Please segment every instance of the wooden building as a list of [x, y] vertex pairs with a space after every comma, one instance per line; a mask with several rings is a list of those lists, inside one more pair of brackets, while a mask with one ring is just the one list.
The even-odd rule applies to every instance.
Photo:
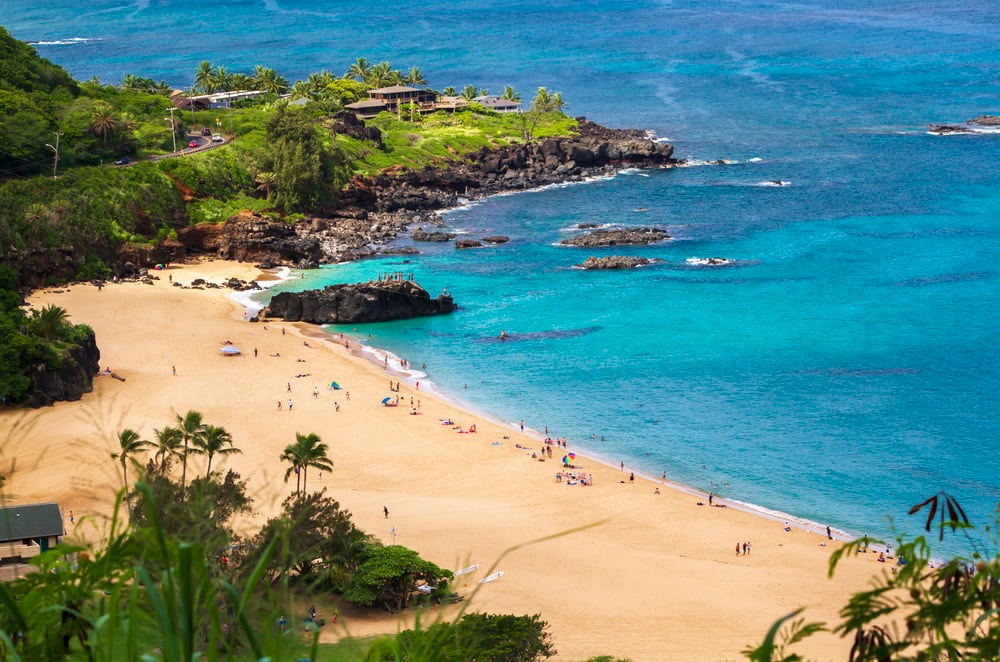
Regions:
[[0, 565], [10, 565], [21, 564], [30, 558], [50, 549], [60, 542], [65, 533], [61, 514], [56, 503], [44, 503], [0, 508]]

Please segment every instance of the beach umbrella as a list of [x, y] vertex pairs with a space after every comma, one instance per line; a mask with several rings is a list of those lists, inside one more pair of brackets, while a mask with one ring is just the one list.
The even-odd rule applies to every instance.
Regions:
[[576, 457], [575, 453], [571, 452], [568, 452], [563, 458], [563, 462], [564, 464], [568, 464], [572, 462]]
[[382, 405], [387, 405], [388, 403], [391, 399], [391, 397], [385, 397], [381, 402]]
[[335, 381], [332, 381], [329, 386], [331, 389], [338, 390], [341, 388], [339, 384]]
[[241, 351], [236, 347], [231, 345], [228, 345], [220, 348], [220, 352], [227, 356], [231, 356], [240, 355]]

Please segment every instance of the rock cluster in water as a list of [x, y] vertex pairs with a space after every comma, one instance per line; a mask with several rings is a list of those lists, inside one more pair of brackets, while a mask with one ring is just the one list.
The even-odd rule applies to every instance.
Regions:
[[410, 280], [386, 280], [376, 282], [332, 285], [319, 290], [310, 290], [299, 292], [282, 292], [275, 295], [261, 315], [262, 318], [278, 318], [288, 321], [302, 321], [317, 324], [345, 324], [388, 321], [453, 312], [457, 308], [450, 294], [442, 294], [432, 299], [422, 287]]
[[654, 261], [644, 257], [624, 256], [619, 256], [598, 257], [591, 256], [577, 266], [586, 270], [614, 270], [631, 269], [641, 266], [647, 265]]
[[600, 247], [622, 245], [646, 245], [670, 239], [670, 235], [665, 230], [658, 228], [632, 228], [628, 229], [601, 229], [561, 241], [562, 245], [581, 247]]

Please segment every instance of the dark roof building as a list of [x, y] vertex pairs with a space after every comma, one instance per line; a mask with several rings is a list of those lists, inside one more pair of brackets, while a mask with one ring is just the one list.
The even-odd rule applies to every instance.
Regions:
[[64, 533], [62, 516], [56, 503], [44, 503], [0, 508], [0, 564], [7, 562], [18, 563], [24, 558], [47, 550], [59, 542]]

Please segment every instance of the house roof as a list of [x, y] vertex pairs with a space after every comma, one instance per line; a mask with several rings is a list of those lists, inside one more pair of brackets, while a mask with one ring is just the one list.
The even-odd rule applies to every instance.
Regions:
[[386, 87], [375, 89], [369, 91], [370, 94], [385, 94], [392, 93], [415, 92], [420, 92], [424, 91], [417, 88], [399, 85], [395, 85]]
[[499, 107], [504, 108], [512, 108], [520, 106], [520, 102], [514, 101], [497, 96], [479, 96], [472, 99], [473, 102], [478, 103], [488, 108], [495, 108]]
[[44, 503], [0, 508], [0, 542], [55, 536], [62, 536], [64, 532], [62, 516], [56, 503]]
[[360, 110], [374, 108], [385, 108], [385, 104], [382, 100], [367, 99], [345, 105], [344, 107], [353, 110]]

